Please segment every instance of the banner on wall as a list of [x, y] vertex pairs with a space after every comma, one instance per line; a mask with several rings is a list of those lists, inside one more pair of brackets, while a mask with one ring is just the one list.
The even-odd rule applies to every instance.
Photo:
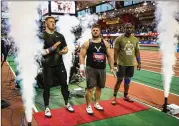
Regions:
[[76, 13], [75, 2], [76, 1], [51, 1], [51, 12], [54, 13], [62, 13], [75, 14]]
[[109, 21], [106, 21], [107, 26], [108, 25], [111, 24], [118, 24], [119, 22], [119, 20], [113, 20]]
[[48, 4], [49, 6], [48, 1], [41, 1], [41, 14], [44, 15], [50, 12], [49, 11], [49, 10], [48, 6]]

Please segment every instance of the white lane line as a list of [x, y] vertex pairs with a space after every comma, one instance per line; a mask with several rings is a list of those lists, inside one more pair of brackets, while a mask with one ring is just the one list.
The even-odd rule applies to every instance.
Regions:
[[[158, 111], [163, 112], [161, 110], [148, 104], [137, 99], [132, 97], [132, 99], [133, 99], [138, 102], [152, 108]], [[179, 120], [179, 117], [177, 117], [173, 115], [167, 114], [169, 115]]]
[[[161, 66], [163, 65], [160, 63], [155, 63], [148, 60], [148, 62], [147, 60], [143, 60], [142, 63], [142, 64], [146, 64], [146, 62], [148, 66], [149, 63], [149, 66], [154, 65], [156, 65], [160, 67]], [[175, 65], [174, 68], [177, 68], [175, 69], [179, 68], [179, 67]], [[137, 63], [136, 61], [135, 63]]]
[[[145, 105], [158, 111], [162, 112], [162, 110], [161, 110], [156, 107], [150, 105], [142, 101], [137, 99], [137, 98], [132, 97], [133, 100], [137, 102]], [[173, 117], [177, 119], [179, 119], [179, 117], [177, 117], [173, 115], [168, 114], [168, 115]], [[120, 93], [119, 91], [118, 93], [122, 95], [121, 91]]]
[[[147, 85], [143, 84], [139, 82], [133, 81], [132, 79], [132, 82], [136, 82], [134, 83], [138, 84], [148, 87], [158, 90], [163, 92], [164, 90], [157, 88]], [[179, 95], [174, 93], [169, 92], [171, 93], [170, 94], [174, 95], [179, 97]], [[107, 75], [114, 76], [111, 74], [107, 73]]]
[[[158, 72], [150, 70], [144, 69], [143, 68], [140, 70], [143, 70], [154, 73], [161, 74], [162, 77], [162, 72]], [[179, 76], [174, 75], [176, 76], [173, 77], [179, 77]]]
[[[162, 70], [160, 69], [163, 69], [159, 67], [155, 67], [148, 65], [146, 65], [142, 64], [142, 66], [153, 68]], [[179, 71], [175, 70], [173, 71], [175, 72], [179, 72]], [[135, 63], [135, 65], [136, 65], [136, 64]]]

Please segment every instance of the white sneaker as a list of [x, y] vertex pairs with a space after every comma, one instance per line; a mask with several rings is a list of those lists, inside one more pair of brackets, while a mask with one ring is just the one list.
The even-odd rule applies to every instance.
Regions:
[[68, 102], [66, 106], [66, 107], [68, 111], [73, 112], [74, 112], [74, 110], [70, 104]]
[[91, 106], [87, 106], [86, 108], [86, 112], [91, 115], [93, 114], [93, 111]]
[[51, 118], [52, 116], [50, 110], [49, 106], [48, 108], [47, 106], [45, 110], [45, 115], [47, 118]]
[[95, 103], [94, 106], [97, 110], [103, 111], [104, 110], [102, 106], [100, 105], [98, 104], [100, 103]]

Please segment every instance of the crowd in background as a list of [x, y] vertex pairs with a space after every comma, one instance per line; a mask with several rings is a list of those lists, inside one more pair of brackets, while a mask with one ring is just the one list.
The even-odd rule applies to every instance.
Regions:
[[135, 32], [138, 33], [143, 33], [154, 32], [158, 31], [156, 29], [156, 24], [154, 23], [150, 23], [152, 24], [140, 24], [136, 27]]
[[[152, 32], [156, 32], [156, 25], [152, 23], [153, 24], [138, 24], [135, 28], [135, 32], [133, 33], [145, 33]], [[102, 34], [111, 34], [120, 33], [124, 33], [125, 32], [124, 25], [115, 25], [117, 26], [112, 26], [103, 28], [102, 30]]]
[[[157, 36], [153, 35], [155, 36], [142, 36], [142, 35], [140, 36], [139, 34], [142, 33], [156, 32], [156, 24], [152, 22], [152, 23], [139, 24], [135, 26], [135, 31], [133, 32], [137, 35], [138, 34], [138, 36], [135, 36], [139, 39], [139, 43], [142, 44], [158, 44], [156, 40], [157, 40]], [[102, 34], [109, 34], [124, 33], [125, 31], [124, 24], [122, 25], [111, 25], [110, 27], [106, 27], [102, 29]], [[115, 47], [114, 46], [114, 42], [115, 38], [113, 37], [108, 37], [104, 38], [109, 42], [111, 48]]]

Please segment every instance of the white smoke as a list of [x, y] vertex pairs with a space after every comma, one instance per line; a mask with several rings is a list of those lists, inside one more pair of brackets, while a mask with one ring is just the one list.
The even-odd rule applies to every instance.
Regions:
[[78, 26], [80, 22], [79, 21], [75, 16], [63, 15], [65, 16], [59, 16], [59, 17], [58, 21], [59, 20], [56, 25], [57, 27], [57, 31], [58, 31], [62, 34], [64, 35], [67, 45], [68, 49], [68, 53], [64, 55], [63, 56], [63, 61], [66, 69], [67, 75], [67, 83], [69, 82], [70, 70], [72, 66], [72, 55], [75, 49], [75, 45], [74, 44], [75, 40], [75, 36], [74, 33], [72, 33], [73, 28]]
[[21, 78], [22, 82], [22, 96], [25, 110], [26, 118], [28, 122], [31, 122], [32, 118], [32, 110], [34, 102], [35, 89], [34, 91], [35, 78], [37, 74], [38, 66], [35, 59], [35, 52], [37, 52], [42, 51], [43, 45], [37, 36], [37, 31], [39, 26], [37, 25], [36, 21], [38, 20], [39, 16], [37, 12], [37, 8], [39, 4], [38, 2], [34, 1], [11, 1], [9, 7], [9, 11], [10, 15], [9, 19], [10, 29], [10, 36], [12, 36], [14, 40], [15, 44], [17, 48], [17, 56], [16, 60], [18, 65], [20, 75], [18, 76]]
[[[63, 34], [66, 40], [67, 44], [67, 46], [69, 50], [67, 54], [63, 55], [63, 62], [64, 62], [67, 73], [67, 83], [69, 82], [70, 70], [70, 69], [72, 65], [72, 53], [74, 52], [75, 48], [74, 41], [75, 43], [75, 37], [74, 33], [72, 33], [73, 28], [77, 27], [80, 24], [82, 27], [82, 33], [80, 39], [77, 40], [77, 43], [80, 43], [81, 46], [85, 41], [89, 40], [92, 36], [91, 35], [91, 26], [98, 21], [98, 16], [96, 15], [86, 15], [86, 16], [81, 18], [77, 18], [74, 16], [65, 15], [63, 16], [59, 16], [59, 20], [56, 25], [57, 27], [57, 31], [58, 31]], [[68, 24], [67, 22], [68, 20]]]
[[160, 43], [160, 50], [162, 54], [162, 68], [164, 84], [164, 96], [167, 97], [168, 97], [169, 93], [171, 80], [173, 75], [174, 75], [173, 67], [175, 64], [176, 60], [175, 51], [176, 53], [177, 41], [178, 43], [176, 34], [177, 35], [179, 35], [179, 22], [176, 21], [177, 12], [179, 12], [179, 2], [165, 1], [161, 2], [157, 2], [156, 7], [156, 14], [155, 12], [156, 19], [158, 24], [157, 29], [159, 33], [158, 40]]
[[84, 44], [83, 43], [87, 41], [92, 38], [91, 31], [91, 26], [96, 23], [97, 23], [98, 19], [98, 16], [94, 14], [92, 15], [86, 15], [83, 17], [79, 18], [81, 21], [82, 30], [82, 34], [80, 38], [79, 38], [77, 42], [80, 43], [80, 46]]

